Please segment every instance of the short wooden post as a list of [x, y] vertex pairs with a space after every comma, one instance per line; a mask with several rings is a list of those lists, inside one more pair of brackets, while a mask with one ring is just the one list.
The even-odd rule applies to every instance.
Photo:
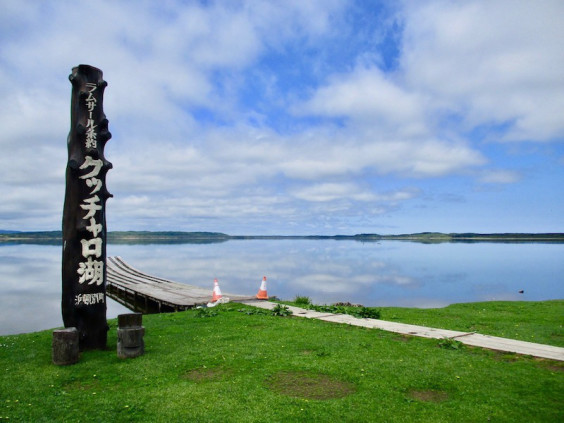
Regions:
[[133, 358], [144, 354], [144, 328], [142, 325], [142, 313], [129, 313], [118, 315], [118, 327], [117, 332], [118, 336], [117, 349], [117, 354], [119, 358]]
[[55, 365], [69, 365], [77, 363], [79, 360], [79, 331], [74, 327], [62, 329], [53, 331], [52, 348], [52, 360]]

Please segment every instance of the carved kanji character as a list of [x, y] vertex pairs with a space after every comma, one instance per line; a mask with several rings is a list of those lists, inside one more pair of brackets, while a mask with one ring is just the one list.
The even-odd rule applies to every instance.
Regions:
[[91, 285], [95, 283], [97, 285], [102, 285], [103, 281], [103, 268], [104, 264], [103, 261], [96, 261], [91, 259], [93, 258], [89, 256], [86, 262], [79, 263], [79, 267], [76, 272], [80, 275], [79, 282], [81, 284], [88, 281], [88, 284]]
[[90, 240], [81, 239], [82, 249], [82, 256], [86, 258], [93, 255], [98, 258], [102, 255], [102, 238], [95, 238]]

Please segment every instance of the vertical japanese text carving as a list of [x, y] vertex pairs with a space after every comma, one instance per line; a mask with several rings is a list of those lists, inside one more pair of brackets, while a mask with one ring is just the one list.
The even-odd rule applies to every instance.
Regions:
[[69, 78], [72, 84], [71, 113], [71, 128], [68, 138], [68, 159], [66, 177], [66, 189], [63, 216], [63, 284], [62, 311], [65, 327], [78, 327], [81, 349], [96, 348], [105, 349], [107, 336], [106, 307], [106, 230], [105, 205], [107, 198], [111, 197], [105, 186], [106, 173], [112, 166], [104, 157], [104, 145], [112, 137], [108, 130], [108, 122], [103, 112], [103, 95], [106, 84], [99, 69], [86, 65], [81, 65], [75, 68]]

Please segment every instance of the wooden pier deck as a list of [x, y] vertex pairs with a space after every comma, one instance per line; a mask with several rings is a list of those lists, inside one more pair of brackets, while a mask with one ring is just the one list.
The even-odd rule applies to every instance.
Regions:
[[[133, 310], [148, 313], [182, 311], [200, 305], [206, 304], [211, 300], [213, 287], [211, 283], [208, 289], [172, 281], [146, 274], [134, 268], [128, 264], [119, 256], [107, 258], [107, 295], [121, 304]], [[257, 298], [253, 296], [246, 296], [228, 293], [222, 293], [224, 297], [229, 298], [230, 301], [244, 301]]]

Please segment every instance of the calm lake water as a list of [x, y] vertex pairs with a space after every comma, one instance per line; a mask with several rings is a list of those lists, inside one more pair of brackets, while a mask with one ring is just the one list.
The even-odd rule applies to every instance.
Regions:
[[[357, 241], [313, 240], [234, 240], [221, 243], [199, 244], [108, 244], [108, 256], [119, 255], [132, 266], [147, 273], [176, 281], [209, 288], [211, 293], [214, 278], [218, 279], [223, 292], [242, 294], [256, 294], [263, 276], [267, 276], [268, 295], [291, 300], [297, 295], [309, 296], [313, 302], [321, 304], [345, 301], [371, 306], [439, 307], [454, 303], [499, 300], [523, 300], [532, 301], [564, 298], [564, 244], [522, 243], [453, 243], [427, 244], [399, 241], [363, 243]], [[61, 247], [57, 245], [0, 244], [0, 334], [4, 335], [48, 329], [63, 326], [60, 310], [61, 288]], [[128, 310], [108, 298], [108, 319]]]

